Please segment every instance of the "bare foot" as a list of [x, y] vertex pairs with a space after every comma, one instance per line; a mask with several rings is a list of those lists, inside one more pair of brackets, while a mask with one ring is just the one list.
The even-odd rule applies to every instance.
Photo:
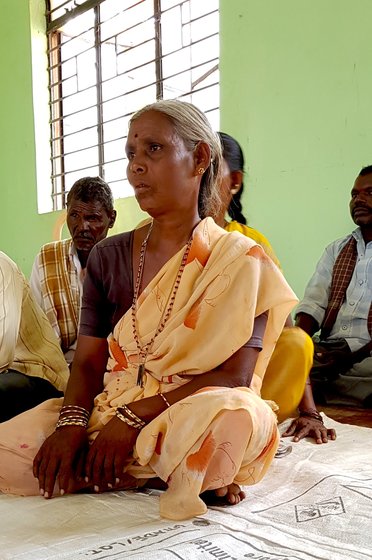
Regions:
[[200, 495], [201, 499], [208, 505], [235, 505], [239, 503], [246, 497], [245, 493], [241, 490], [240, 486], [234, 483], [231, 484], [212, 491], [208, 491], [204, 492]]
[[[208, 505], [235, 505], [241, 502], [246, 496], [245, 492], [242, 491], [239, 485], [234, 483], [218, 489], [203, 492], [200, 496], [203, 501]], [[166, 490], [168, 486], [167, 484], [158, 478], [152, 478], [147, 480], [143, 487], [148, 488]]]
[[217, 497], [224, 497], [227, 503], [234, 505], [239, 503], [246, 497], [245, 493], [241, 490], [240, 486], [234, 483], [215, 490], [214, 492]]

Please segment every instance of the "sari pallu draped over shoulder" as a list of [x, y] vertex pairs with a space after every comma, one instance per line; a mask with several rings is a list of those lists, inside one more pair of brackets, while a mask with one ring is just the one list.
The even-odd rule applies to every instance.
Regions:
[[[131, 310], [127, 312], [117, 324], [109, 340], [110, 356], [105, 381], [105, 391], [96, 398], [96, 404], [102, 411], [106, 406], [111, 408], [162, 392], [167, 392], [187, 382], [191, 376], [210, 371], [225, 361], [249, 340], [253, 332], [254, 318], [265, 312], [269, 312], [262, 349], [255, 369], [254, 390], [259, 393], [260, 383], [278, 337], [282, 330], [286, 318], [297, 301], [296, 297], [279, 270], [262, 249], [249, 238], [234, 232], [228, 234], [207, 217], [195, 229], [191, 247], [171, 315], [163, 331], [157, 336], [146, 360], [146, 374], [144, 378], [143, 388], [136, 386], [139, 359], [137, 347], [133, 334]], [[168, 261], [139, 297], [136, 316], [138, 332], [142, 347], [149, 342], [157, 328], [167, 304], [183, 253], [183, 249]]]
[[[110, 354], [104, 392], [97, 396], [89, 427], [92, 438], [115, 413], [115, 408], [141, 398], [172, 390], [189, 381], [191, 377], [214, 369], [225, 361], [251, 338], [255, 316], [269, 312], [262, 350], [258, 358], [251, 389], [206, 388], [172, 406], [142, 430], [137, 440], [134, 463], [128, 466], [128, 472], [138, 478], [160, 476], [170, 486], [161, 499], [161, 513], [166, 517], [181, 519], [205, 512], [206, 506], [198, 497], [201, 491], [226, 485], [234, 481], [243, 484], [251, 484], [258, 481], [267, 469], [276, 450], [278, 439], [275, 416], [268, 405], [258, 396], [265, 369], [287, 316], [297, 300], [281, 273], [259, 245], [238, 233], [226, 233], [208, 217], [197, 226], [171, 315], [163, 331], [156, 337], [147, 359], [143, 387], [136, 386], [139, 355], [133, 335], [131, 310], [117, 324], [109, 341]], [[136, 315], [138, 331], [142, 346], [151, 340], [166, 307], [183, 254], [181, 249], [161, 270], [141, 294]], [[229, 459], [216, 466], [212, 458], [227, 451]]]
[[[124, 471], [140, 480], [139, 485], [146, 479], [159, 477], [169, 485], [160, 498], [160, 514], [171, 519], [183, 519], [204, 513], [207, 507], [198, 495], [205, 491], [223, 487], [233, 483], [248, 485], [258, 482], [265, 474], [275, 453], [279, 439], [275, 415], [268, 404], [259, 397], [260, 384], [278, 336], [290, 311], [297, 301], [281, 273], [261, 247], [239, 233], [227, 233], [207, 217], [196, 227], [187, 261], [176, 296], [173, 309], [163, 331], [156, 337], [147, 357], [143, 388], [136, 385], [139, 356], [132, 328], [131, 309], [118, 322], [109, 338], [110, 356], [104, 380], [104, 391], [96, 397], [88, 429], [90, 440], [94, 439], [102, 427], [115, 415], [116, 407], [162, 392], [166, 393], [188, 382], [192, 377], [214, 369], [225, 361], [251, 338], [255, 316], [268, 312], [267, 325], [251, 388], [206, 387], [174, 404], [142, 429]], [[32, 474], [32, 461], [43, 440], [54, 431], [61, 402], [52, 399], [0, 426], [0, 460], [3, 466], [0, 491], [21, 494], [38, 494], [38, 485]], [[137, 328], [142, 346], [151, 340], [168, 302], [184, 251], [182, 250], [167, 262], [139, 297], [136, 316]]]

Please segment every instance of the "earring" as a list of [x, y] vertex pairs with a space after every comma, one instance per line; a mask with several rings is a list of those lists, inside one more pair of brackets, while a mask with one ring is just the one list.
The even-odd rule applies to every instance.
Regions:
[[234, 188], [232, 189], [231, 190], [231, 194], [235, 195], [239, 190], [240, 189], [240, 185], [238, 184], [234, 184]]
[[205, 170], [203, 167], [200, 167], [197, 172], [198, 172], [199, 176], [200, 175], [204, 174]]

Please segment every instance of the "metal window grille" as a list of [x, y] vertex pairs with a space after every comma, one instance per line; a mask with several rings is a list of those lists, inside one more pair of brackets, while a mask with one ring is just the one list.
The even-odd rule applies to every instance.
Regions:
[[125, 144], [129, 117], [139, 108], [158, 99], [179, 98], [193, 103], [207, 113], [213, 127], [217, 129], [219, 122], [219, 21], [218, 0], [48, 0], [46, 9], [48, 45], [51, 143], [51, 172], [53, 208], [59, 209], [65, 206], [67, 192], [78, 178], [89, 175], [100, 175], [109, 183], [116, 198], [131, 195], [132, 191], [126, 179]]

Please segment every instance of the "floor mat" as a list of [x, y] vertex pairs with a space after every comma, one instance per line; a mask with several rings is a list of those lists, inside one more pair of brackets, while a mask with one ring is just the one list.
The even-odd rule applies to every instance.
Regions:
[[161, 519], [158, 512], [158, 491], [122, 492], [97, 495], [82, 495], [66, 496], [47, 501], [37, 497], [24, 498], [0, 495], [1, 524], [0, 560], [145, 560], [244, 559], [267, 560], [370, 560], [372, 553], [371, 520], [372, 516], [372, 450], [371, 429], [339, 424], [327, 418], [327, 426], [337, 427], [338, 439], [320, 446], [306, 440], [292, 444], [287, 437], [283, 444], [291, 446], [291, 452], [280, 453], [261, 484], [245, 488], [247, 497], [241, 504], [233, 507], [211, 507], [205, 516], [178, 523]]

